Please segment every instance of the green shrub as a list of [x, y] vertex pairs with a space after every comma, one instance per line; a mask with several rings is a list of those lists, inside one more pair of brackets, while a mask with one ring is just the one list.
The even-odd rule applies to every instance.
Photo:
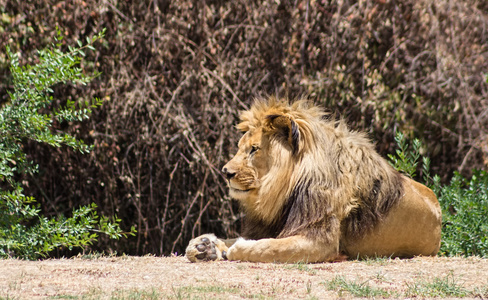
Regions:
[[[429, 173], [429, 166], [430, 162], [428, 158], [422, 156], [423, 164], [422, 168], [423, 178], [423, 182], [431, 188], [436, 194], [438, 198], [442, 209], [443, 217], [443, 223], [440, 255], [451, 256], [461, 255], [466, 256], [476, 255], [485, 257], [488, 256], [488, 173], [480, 170], [475, 170], [472, 176], [469, 180], [462, 177], [459, 173], [455, 172], [453, 177], [449, 185], [440, 186], [440, 176], [431, 177]], [[421, 156], [419, 152], [421, 146], [419, 141], [415, 140], [413, 144], [413, 149], [410, 149], [403, 135], [399, 133], [396, 135], [395, 139], [400, 149], [396, 151], [397, 156], [389, 155], [390, 163], [398, 170], [403, 172], [412, 177], [414, 177], [417, 170], [417, 162]]]
[[10, 61], [10, 69], [12, 76], [13, 90], [9, 91], [10, 101], [0, 108], [0, 257], [16, 257], [32, 259], [48, 255], [50, 251], [60, 247], [84, 247], [94, 242], [100, 233], [105, 233], [111, 238], [117, 239], [127, 234], [122, 232], [117, 217], [112, 222], [106, 217], [97, 215], [95, 204], [74, 209], [71, 217], [59, 216], [55, 218], [48, 218], [40, 215], [40, 209], [34, 198], [24, 195], [22, 186], [18, 181], [18, 174], [29, 174], [35, 176], [37, 165], [28, 160], [23, 148], [26, 141], [31, 140], [57, 147], [65, 145], [83, 153], [89, 152], [91, 147], [69, 134], [52, 130], [53, 121], [81, 121], [89, 118], [93, 108], [99, 107], [103, 103], [98, 99], [88, 102], [77, 102], [67, 101], [66, 107], [56, 110], [52, 110], [53, 95], [52, 86], [62, 83], [85, 84], [91, 81], [98, 73], [88, 77], [79, 66], [85, 49], [94, 49], [92, 44], [103, 37], [103, 32], [87, 40], [85, 46], [78, 40], [78, 47], [68, 47], [67, 53], [60, 50], [62, 37], [58, 29], [57, 44], [39, 51], [38, 64], [20, 66], [19, 57], [7, 47], [7, 54]]
[[439, 198], [443, 212], [443, 225], [442, 240], [440, 254], [448, 256], [462, 255], [467, 256], [475, 255], [484, 257], [488, 257], [488, 173], [484, 171], [476, 170], [469, 181], [462, 177], [459, 173], [455, 173], [449, 185], [443, 186], [440, 191]]
[[415, 178], [418, 171], [418, 166], [419, 158], [422, 157], [422, 166], [421, 170], [423, 182], [436, 192], [438, 190], [440, 183], [440, 177], [436, 175], [432, 177], [430, 174], [430, 158], [421, 155], [420, 150], [422, 146], [421, 142], [417, 139], [413, 139], [413, 150], [407, 142], [405, 136], [401, 132], [397, 132], [395, 136], [395, 141], [399, 149], [396, 150], [396, 156], [390, 153], [388, 156], [391, 165], [397, 170], [412, 178]]
[[396, 150], [396, 156], [389, 153], [388, 157], [393, 167], [398, 170], [413, 178], [415, 176], [418, 163], [418, 160], [420, 156], [420, 150], [421, 144], [418, 139], [414, 139], [413, 144], [413, 150], [409, 151], [409, 147], [404, 136], [401, 132], [397, 132], [395, 136], [395, 140], [399, 149]]

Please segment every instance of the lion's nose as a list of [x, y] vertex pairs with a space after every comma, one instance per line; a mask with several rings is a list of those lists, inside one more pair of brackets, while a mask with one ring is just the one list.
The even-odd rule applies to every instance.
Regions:
[[231, 170], [230, 170], [226, 167], [225, 166], [222, 170], [223, 175], [229, 180], [233, 178], [236, 174], [236, 172], [234, 172]]

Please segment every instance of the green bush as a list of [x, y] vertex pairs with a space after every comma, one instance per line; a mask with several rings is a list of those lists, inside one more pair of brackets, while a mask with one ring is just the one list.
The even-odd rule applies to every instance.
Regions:
[[484, 171], [476, 170], [469, 181], [462, 177], [459, 173], [455, 173], [449, 185], [444, 186], [440, 189], [439, 198], [443, 212], [443, 224], [442, 241], [440, 254], [448, 256], [454, 256], [459, 255], [468, 256], [475, 255], [484, 257], [488, 257], [488, 173]]
[[87, 40], [85, 46], [78, 40], [78, 47], [68, 47], [67, 53], [60, 50], [62, 37], [58, 29], [57, 44], [39, 51], [38, 64], [20, 66], [19, 57], [6, 47], [12, 76], [13, 90], [8, 92], [11, 100], [0, 108], [0, 257], [15, 257], [33, 259], [47, 255], [58, 247], [83, 247], [92, 243], [97, 239], [99, 233], [104, 233], [115, 239], [125, 235], [119, 227], [120, 220], [116, 218], [111, 222], [107, 217], [98, 216], [95, 204], [74, 209], [71, 217], [61, 216], [54, 218], [48, 218], [40, 215], [40, 209], [34, 198], [24, 195], [22, 185], [18, 182], [19, 174], [29, 174], [35, 176], [38, 166], [33, 162], [28, 160], [23, 150], [25, 142], [31, 140], [57, 147], [65, 145], [83, 153], [89, 152], [91, 147], [69, 134], [53, 130], [52, 126], [54, 122], [81, 121], [89, 118], [93, 108], [99, 107], [103, 103], [98, 99], [88, 102], [76, 102], [68, 101], [64, 108], [52, 110], [53, 96], [52, 86], [62, 83], [85, 84], [91, 81], [98, 73], [88, 77], [79, 66], [85, 49], [94, 49], [92, 44], [103, 37], [103, 32]]
[[411, 149], [403, 133], [397, 132], [394, 139], [399, 149], [396, 150], [396, 155], [390, 154], [388, 156], [391, 165], [397, 170], [412, 178], [419, 179], [415, 178], [419, 168], [418, 164], [420, 156], [422, 159], [421, 173], [423, 182], [435, 191], [437, 191], [440, 184], [440, 177], [436, 175], [432, 177], [430, 174], [430, 158], [421, 155], [420, 150], [422, 146], [421, 142], [417, 139], [413, 139], [413, 149]]
[[[423, 163], [422, 171], [423, 175], [423, 182], [431, 188], [437, 195], [442, 209], [443, 217], [443, 223], [440, 255], [451, 256], [461, 255], [468, 256], [474, 255], [488, 257], [488, 173], [480, 170], [475, 170], [469, 180], [456, 172], [448, 185], [441, 186], [439, 176], [431, 177], [429, 173], [430, 160], [426, 157], [422, 157]], [[414, 140], [412, 150], [407, 143], [403, 135], [399, 133], [394, 137], [400, 149], [396, 151], [396, 156], [389, 155], [390, 163], [398, 170], [413, 178], [416, 174], [418, 161], [421, 156], [419, 151], [421, 147], [419, 140]]]

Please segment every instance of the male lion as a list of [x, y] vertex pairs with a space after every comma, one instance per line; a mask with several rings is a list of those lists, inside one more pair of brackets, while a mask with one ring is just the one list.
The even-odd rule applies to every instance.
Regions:
[[232, 160], [225, 165], [222, 171], [228, 181], [230, 196], [239, 201], [246, 214], [241, 239], [224, 241], [211, 234], [206, 234], [191, 240], [185, 254], [191, 262], [225, 259], [258, 262], [318, 262], [333, 261], [347, 256], [355, 258], [376, 256], [407, 257], [418, 255], [435, 256], [440, 246], [441, 224], [441, 210], [435, 195], [429, 188], [397, 172], [375, 151], [374, 147], [364, 134], [349, 130], [343, 121], [330, 120], [323, 110], [303, 100], [290, 104], [286, 101], [272, 97], [267, 100], [256, 100], [250, 110], [241, 113], [241, 123], [236, 126], [244, 133], [238, 145], [239, 150]]

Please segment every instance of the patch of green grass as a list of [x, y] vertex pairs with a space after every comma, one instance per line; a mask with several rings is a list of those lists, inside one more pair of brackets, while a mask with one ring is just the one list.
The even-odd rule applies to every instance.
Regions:
[[268, 296], [261, 294], [248, 294], [250, 295], [244, 294], [239, 294], [239, 297], [246, 299], [254, 299], [267, 300], [276, 299], [276, 298], [272, 296]]
[[80, 297], [79, 298], [79, 299], [88, 300], [94, 299], [98, 299], [102, 298], [103, 295], [106, 295], [101, 287], [91, 287], [87, 293]]
[[6, 295], [8, 296], [0, 296], [0, 300], [7, 300], [20, 299], [15, 297], [10, 296]]
[[309, 280], [306, 284], [306, 288], [307, 294], [310, 294], [312, 291], [312, 282]]
[[436, 277], [430, 282], [424, 282], [416, 283], [409, 285], [406, 292], [406, 296], [435, 297], [460, 297], [473, 296], [473, 292], [466, 289], [454, 279], [453, 273], [451, 273], [443, 277]]
[[[177, 287], [173, 287], [173, 294], [168, 298], [173, 299], [201, 299], [203, 296], [203, 299], [207, 299], [207, 296], [212, 296], [212, 298], [219, 297], [214, 294], [237, 294], [241, 292], [238, 288], [231, 288], [212, 285], [206, 286], [189, 286]], [[220, 295], [222, 299], [227, 298], [223, 295]], [[209, 293], [212, 295], [205, 295]]]
[[340, 297], [348, 295], [355, 297], [370, 298], [409, 298], [413, 297], [428, 298], [452, 298], [475, 297], [484, 298], [488, 297], [488, 286], [478, 287], [472, 290], [467, 289], [455, 279], [453, 274], [451, 273], [442, 277], [435, 277], [429, 281], [421, 281], [411, 284], [407, 284], [407, 289], [404, 293], [372, 286], [368, 283], [369, 279], [362, 282], [355, 280], [348, 280], [342, 276], [337, 276], [333, 279], [324, 283], [327, 289], [338, 292]]
[[[143, 289], [126, 289], [116, 290], [112, 292], [105, 292], [100, 288], [94, 288], [90, 289], [88, 293], [79, 296], [75, 295], [58, 295], [49, 297], [48, 299], [68, 299], [91, 300], [100, 299], [123, 300], [154, 300], [165, 299], [168, 297], [165, 297], [154, 287]], [[5, 299], [11, 299], [10, 297]]]
[[86, 260], [93, 260], [103, 258], [107, 258], [107, 257], [111, 258], [113, 257], [117, 257], [117, 252], [111, 253], [107, 253], [96, 251], [91, 251], [87, 253], [82, 253], [77, 255], [76, 258]]
[[342, 298], [345, 292], [355, 297], [386, 297], [397, 296], [391, 292], [385, 289], [373, 287], [368, 284], [368, 280], [363, 282], [359, 282], [345, 279], [343, 276], [336, 276], [335, 278], [327, 282], [326, 285], [327, 289], [337, 291]]
[[389, 264], [391, 261], [392, 260], [391, 257], [367, 257], [360, 260], [363, 262], [367, 265], [377, 265], [381, 266]]
[[472, 295], [474, 297], [483, 299], [487, 299], [488, 297], [488, 285], [487, 285], [483, 287], [477, 287], [473, 290]]
[[151, 300], [156, 300], [161, 299], [163, 298], [156, 288], [152, 287], [154, 288], [144, 289], [145, 290], [138, 289], [122, 290], [118, 290], [113, 292], [110, 299], [115, 300], [136, 300], [140, 299]]
[[182, 288], [190, 292], [195, 292], [202, 293], [200, 292], [207, 293], [238, 293], [240, 290], [236, 288], [229, 288], [218, 286], [205, 286], [199, 287], [188, 286]]

